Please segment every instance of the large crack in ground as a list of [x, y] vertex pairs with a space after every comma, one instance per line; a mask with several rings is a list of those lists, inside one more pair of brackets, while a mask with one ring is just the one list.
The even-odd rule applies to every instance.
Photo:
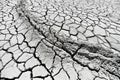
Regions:
[[119, 49], [120, 43], [120, 34], [119, 27], [120, 25], [118, 17], [119, 17], [119, 11], [117, 12], [119, 6], [117, 2], [113, 2], [118, 6], [114, 6], [112, 1], [101, 1], [103, 0], [98, 1], [70, 0], [72, 1], [67, 0], [63, 1], [61, 0], [57, 1], [53, 0], [30, 0], [10, 1], [8, 0], [1, 2], [2, 6], [1, 7], [1, 14], [0, 43], [0, 79], [3, 80], [119, 80], [120, 78], [120, 48]]

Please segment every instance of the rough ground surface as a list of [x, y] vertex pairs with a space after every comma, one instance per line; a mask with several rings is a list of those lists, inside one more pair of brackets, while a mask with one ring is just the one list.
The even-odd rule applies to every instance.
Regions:
[[120, 80], [120, 0], [0, 0], [0, 80]]

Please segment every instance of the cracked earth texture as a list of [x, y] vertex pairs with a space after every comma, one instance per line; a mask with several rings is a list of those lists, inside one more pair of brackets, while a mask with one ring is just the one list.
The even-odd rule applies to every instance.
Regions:
[[0, 0], [0, 80], [120, 80], [120, 0]]

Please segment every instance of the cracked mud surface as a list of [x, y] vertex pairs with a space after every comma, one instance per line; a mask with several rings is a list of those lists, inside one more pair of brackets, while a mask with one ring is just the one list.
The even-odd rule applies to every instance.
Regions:
[[0, 80], [120, 80], [120, 0], [0, 0]]

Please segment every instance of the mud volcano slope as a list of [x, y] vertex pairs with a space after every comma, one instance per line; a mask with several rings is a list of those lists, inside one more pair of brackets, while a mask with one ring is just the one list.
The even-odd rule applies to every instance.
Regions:
[[0, 2], [0, 80], [120, 80], [120, 4], [119, 0], [61, 0], [4, 0]]

